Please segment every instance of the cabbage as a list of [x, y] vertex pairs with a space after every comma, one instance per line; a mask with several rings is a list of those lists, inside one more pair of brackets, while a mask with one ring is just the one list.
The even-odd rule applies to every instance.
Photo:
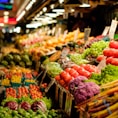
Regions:
[[31, 106], [28, 102], [25, 101], [21, 103], [20, 106], [22, 109], [28, 110], [32, 107]]
[[40, 111], [44, 112], [48, 111], [47, 110], [46, 104], [42, 101], [40, 100], [41, 101], [36, 101], [31, 105], [31, 109], [34, 111], [40, 110]]
[[18, 108], [18, 103], [14, 101], [8, 101], [10, 102], [6, 102], [4, 106], [7, 107], [12, 110], [17, 110]]

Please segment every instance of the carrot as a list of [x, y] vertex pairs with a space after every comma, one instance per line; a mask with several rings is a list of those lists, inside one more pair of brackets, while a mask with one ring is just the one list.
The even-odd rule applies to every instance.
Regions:
[[104, 110], [100, 111], [96, 113], [94, 113], [90, 116], [92, 116], [92, 118], [104, 118], [109, 115], [109, 111], [113, 112], [117, 110], [118, 108], [118, 103], [116, 103], [114, 104], [108, 108]]
[[117, 118], [118, 116], [118, 111], [114, 111], [112, 114], [105, 118]]

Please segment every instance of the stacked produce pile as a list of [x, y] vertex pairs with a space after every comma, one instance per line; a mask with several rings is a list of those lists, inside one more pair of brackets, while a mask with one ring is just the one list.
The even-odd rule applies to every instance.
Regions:
[[[39, 36], [40, 38], [31, 39], [34, 37], [30, 38], [32, 37], [28, 37], [23, 40], [23, 39], [18, 41], [19, 45], [22, 45], [24, 48], [24, 50], [26, 46], [27, 47], [26, 49], [31, 53], [37, 53], [43, 55], [45, 55], [50, 52], [55, 50], [55, 47], [58, 46], [56, 45], [61, 46], [69, 42], [69, 41], [73, 41], [75, 34], [76, 31], [72, 31], [74, 32], [69, 32], [68, 34], [64, 36], [65, 35], [61, 35], [58, 37], [53, 37], [42, 35], [44, 36]], [[82, 32], [78, 33], [77, 40], [77, 41], [84, 38], [84, 34], [85, 33]]]
[[85, 102], [81, 104], [77, 105], [78, 112], [79, 111], [80, 111], [84, 113], [83, 117], [92, 118], [117, 118], [118, 114], [118, 98], [117, 91], [118, 93], [118, 88], [117, 83], [118, 85], [118, 79], [117, 81], [109, 83], [103, 86], [104, 87], [104, 91], [100, 92], [100, 94], [99, 94]]
[[32, 61], [32, 56], [27, 53], [23, 52], [25, 53], [17, 53], [11, 52], [9, 53], [8, 53], [4, 55], [0, 58], [0, 64], [7, 67], [11, 66], [9, 67], [13, 66], [18, 65], [22, 67], [27, 67], [25, 68], [29, 67], [27, 68], [32, 68], [32, 63], [33, 59]]
[[20, 67], [14, 67], [10, 69], [5, 68], [1, 68], [0, 71], [1, 72], [3, 73], [2, 79], [1, 80], [0, 85], [7, 87], [13, 86], [11, 87], [16, 87], [24, 85], [28, 86], [28, 85], [32, 84], [36, 84], [36, 77], [38, 76], [38, 72], [34, 70], [27, 69]]

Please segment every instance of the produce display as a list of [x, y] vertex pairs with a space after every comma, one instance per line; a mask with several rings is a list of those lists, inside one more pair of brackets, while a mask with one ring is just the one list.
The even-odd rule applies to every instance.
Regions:
[[118, 79], [117, 76], [118, 78], [118, 66], [112, 65], [110, 64], [108, 65], [100, 71], [102, 72], [98, 74], [94, 73], [93, 73], [89, 79], [89, 81], [91, 81], [95, 82], [99, 85], [101, 85], [114, 81]]
[[7, 67], [8, 66], [13, 66], [18, 65], [22, 67], [27, 67], [25, 68], [30, 67], [32, 67], [32, 59], [31, 55], [30, 55], [27, 53], [21, 53], [23, 54], [16, 53], [10, 52], [12, 53], [9, 53], [5, 55], [4, 54], [2, 58], [1, 56], [1, 60], [0, 64]]
[[63, 87], [68, 90], [69, 84], [70, 82], [74, 80], [78, 77], [81, 76], [86, 77], [87, 80], [91, 75], [94, 71], [95, 72], [97, 73], [98, 72], [97, 67], [89, 64], [84, 64], [86, 65], [77, 66], [79, 65], [74, 65], [70, 68], [67, 68], [58, 75], [55, 77], [55, 80]]
[[80, 112], [84, 112], [84, 117], [91, 118], [117, 118], [118, 101], [118, 96], [117, 94], [118, 90], [117, 83], [118, 81], [114, 81], [116, 82], [107, 83], [109, 84], [104, 85], [104, 89], [105, 87], [104, 91], [100, 92], [99, 94], [85, 102], [81, 104], [77, 105], [78, 112], [80, 109]]
[[107, 42], [103, 40], [100, 41], [96, 42], [94, 42], [90, 47], [90, 48], [85, 49], [82, 54], [82, 57], [91, 61], [92, 58], [96, 59], [97, 57], [103, 53], [103, 50], [109, 46], [109, 42]]
[[[60, 35], [59, 37], [55, 37], [51, 36], [41, 35], [37, 37], [28, 36], [24, 37], [16, 42], [16, 46], [23, 51], [15, 50], [15, 46], [11, 46], [9, 51], [7, 47], [2, 49], [0, 59], [0, 84], [4, 89], [4, 98], [1, 103], [0, 110], [0, 118], [63, 118], [67, 118], [70, 114], [71, 108], [67, 107], [71, 105], [71, 101], [73, 105], [73, 99], [76, 108], [80, 113], [83, 112], [87, 115], [87, 118], [112, 118], [117, 116], [118, 102], [118, 94], [117, 96], [118, 89], [117, 85], [118, 83], [117, 79], [118, 75], [118, 42], [114, 40], [110, 41], [109, 37], [100, 35], [100, 36], [89, 38], [87, 42], [85, 42], [84, 37], [84, 33], [80, 31], [77, 35], [76, 40], [74, 40], [76, 31], [67, 33], [64, 37], [64, 35]], [[56, 88], [54, 91], [57, 98], [57, 87], [58, 89], [58, 96], [61, 101], [59, 99], [59, 104], [62, 104], [61, 110], [57, 108], [53, 109], [52, 102], [51, 98], [47, 98], [46, 95], [50, 89], [54, 84]], [[102, 59], [106, 63], [105, 67], [100, 70], [99, 67], [99, 62], [102, 62]], [[45, 79], [50, 79], [52, 82], [43, 83]], [[34, 66], [38, 66], [38, 72], [37, 70]], [[62, 111], [64, 105], [66, 106]]]

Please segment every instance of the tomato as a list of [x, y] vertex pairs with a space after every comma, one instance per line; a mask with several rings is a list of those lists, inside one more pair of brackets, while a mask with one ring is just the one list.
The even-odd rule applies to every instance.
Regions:
[[68, 83], [72, 80], [72, 76], [68, 73], [67, 73], [65, 78], [63, 78], [64, 81]]
[[78, 72], [78, 70], [82, 69], [81, 68], [80, 66], [76, 65], [72, 66], [72, 68]]
[[116, 41], [110, 41], [109, 46], [111, 48], [113, 48], [118, 49], [118, 42]]
[[78, 76], [79, 76], [79, 74], [75, 69], [71, 68], [71, 70], [69, 72], [70, 75], [75, 78]]
[[112, 58], [114, 57], [108, 57], [106, 60], [106, 64], [111, 64]]
[[70, 68], [66, 68], [65, 71], [68, 72], [72, 69]]
[[58, 81], [61, 79], [60, 76], [61, 75], [58, 75], [54, 78]]
[[65, 85], [65, 83], [63, 79], [62, 78], [59, 82], [60, 85], [63, 86]]
[[67, 73], [66, 71], [62, 71], [60, 74], [61, 79], [64, 79], [66, 77]]
[[118, 66], [118, 58], [112, 58], [111, 60], [111, 64], [114, 65]]
[[99, 55], [96, 60], [99, 62], [105, 58], [105, 56], [103, 55]]
[[91, 73], [86, 70], [83, 68], [82, 67], [79, 71], [79, 74], [88, 78], [91, 74]]
[[84, 65], [84, 69], [90, 72], [95, 72], [96, 68], [96, 66], [88, 64], [87, 63], [85, 67]]
[[111, 48], [106, 48], [108, 49], [104, 49], [103, 52], [104, 56], [111, 57], [109, 56], [114, 56], [116, 50]]

